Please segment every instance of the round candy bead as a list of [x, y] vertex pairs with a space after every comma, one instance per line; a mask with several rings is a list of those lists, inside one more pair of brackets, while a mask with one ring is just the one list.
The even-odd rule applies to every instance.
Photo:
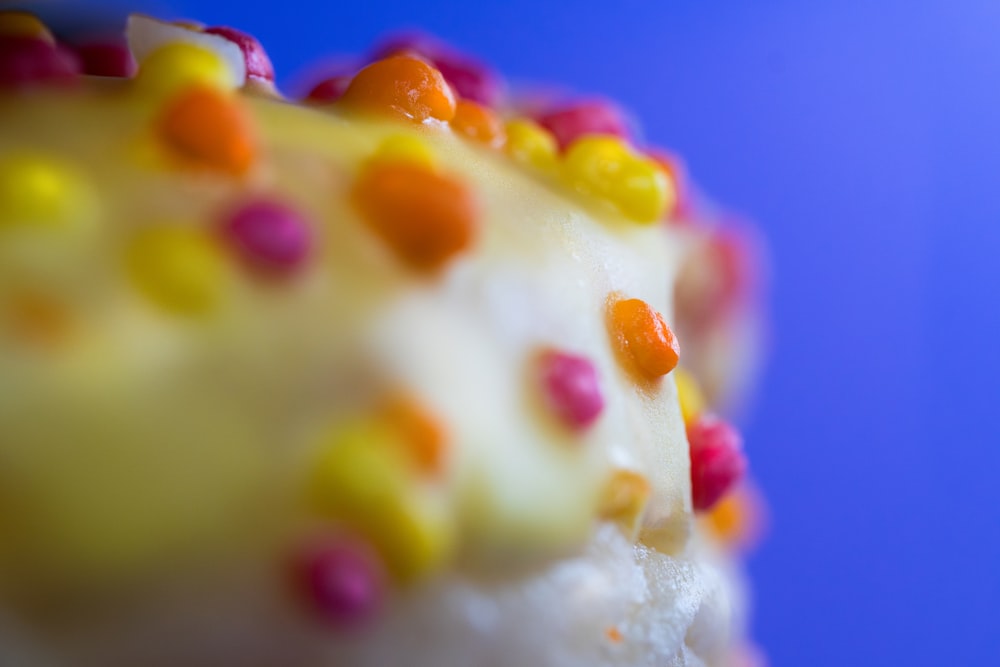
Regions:
[[390, 427], [396, 431], [406, 455], [411, 458], [421, 472], [429, 476], [438, 476], [443, 472], [447, 450], [447, 440], [444, 428], [426, 409], [411, 398], [404, 396], [395, 396], [382, 407], [381, 416]]
[[353, 77], [346, 75], [340, 75], [327, 78], [322, 80], [313, 86], [306, 95], [305, 99], [310, 102], [325, 103], [331, 103], [340, 99], [350, 83]]
[[740, 304], [751, 293], [756, 276], [747, 240], [734, 231], [716, 229], [698, 245], [681, 266], [675, 285], [675, 301], [677, 311], [691, 327], [699, 328], [708, 326]]
[[186, 88], [168, 101], [159, 119], [157, 130], [162, 141], [178, 157], [194, 165], [237, 175], [245, 174], [252, 166], [256, 157], [256, 141], [251, 119], [239, 100], [228, 94], [215, 88], [198, 85]]
[[368, 165], [362, 172], [352, 191], [353, 203], [373, 232], [410, 268], [427, 273], [439, 270], [472, 243], [475, 236], [478, 208], [471, 192], [463, 183], [416, 164], [389, 162], [376, 162]]
[[140, 63], [137, 80], [142, 91], [155, 96], [163, 96], [175, 93], [181, 89], [195, 84], [226, 90], [234, 89], [237, 83], [233, 73], [222, 57], [209, 49], [186, 42], [171, 42], [155, 50]]
[[581, 430], [591, 426], [599, 416], [604, 406], [604, 401], [597, 372], [590, 360], [584, 357], [556, 351], [547, 351], [542, 354], [538, 361], [540, 379], [545, 400], [549, 407], [564, 424], [574, 430]]
[[252, 36], [246, 33], [230, 27], [217, 26], [204, 29], [203, 33], [218, 35], [236, 44], [241, 50], [244, 56], [247, 76], [273, 83], [275, 78], [273, 66], [266, 52], [260, 42]]
[[747, 462], [741, 450], [742, 441], [737, 431], [723, 421], [711, 416], [704, 415], [686, 429], [690, 447], [692, 498], [694, 508], [699, 511], [711, 509], [745, 473]]
[[620, 354], [634, 363], [638, 371], [647, 378], [652, 379], [665, 375], [675, 368], [679, 359], [679, 345], [673, 333], [660, 314], [645, 302], [638, 299], [620, 299], [612, 302], [609, 308], [609, 320], [612, 336]]
[[395, 134], [387, 137], [381, 142], [372, 157], [372, 162], [403, 162], [421, 166], [428, 169], [433, 169], [435, 162], [434, 156], [426, 142], [416, 136], [405, 134]]
[[119, 41], [110, 40], [90, 42], [78, 45], [74, 49], [82, 64], [83, 73], [88, 75], [127, 78], [135, 75], [137, 68], [136, 62], [127, 46]]
[[0, 158], [0, 229], [23, 226], [61, 228], [92, 218], [96, 204], [96, 197], [91, 187], [78, 169], [59, 160], [44, 155], [31, 153], [13, 153]]
[[328, 622], [337, 628], [349, 629], [359, 627], [376, 617], [381, 607], [385, 593], [386, 579], [384, 568], [377, 554], [368, 544], [359, 539], [341, 536], [329, 538], [306, 545], [296, 557], [296, 578], [299, 587], [315, 610]]
[[646, 477], [635, 471], [621, 469], [614, 471], [606, 484], [599, 502], [598, 515], [601, 519], [618, 522], [630, 532], [634, 532], [638, 530], [641, 519], [652, 493], [652, 488]]
[[608, 196], [627, 217], [638, 222], [652, 223], [661, 220], [666, 210], [673, 205], [674, 194], [664, 172], [653, 161], [630, 155], [623, 163], [609, 185]]
[[448, 122], [454, 117], [456, 102], [451, 89], [437, 69], [422, 59], [408, 55], [397, 55], [372, 63], [356, 74], [341, 97], [340, 102], [350, 108], [384, 114], [421, 123], [430, 119]]
[[311, 239], [309, 226], [296, 210], [284, 204], [269, 200], [256, 200], [243, 205], [233, 212], [224, 222], [222, 232], [244, 262], [253, 269], [269, 275], [282, 276], [291, 274], [302, 265], [308, 253]]
[[678, 395], [682, 416], [686, 425], [691, 424], [703, 411], [705, 407], [705, 399], [695, 378], [682, 368], [678, 367], [674, 372], [674, 377], [677, 387]]
[[451, 122], [451, 127], [460, 134], [475, 141], [480, 142], [492, 148], [501, 148], [505, 142], [504, 127], [497, 115], [491, 109], [473, 101], [461, 100], [457, 103], [454, 117]]
[[135, 285], [151, 300], [164, 309], [181, 314], [198, 314], [208, 312], [216, 306], [222, 294], [225, 274], [225, 261], [220, 251], [209, 237], [200, 230], [189, 226], [166, 225], [144, 229], [131, 243], [126, 258], [127, 268]]
[[550, 170], [556, 166], [557, 160], [557, 145], [553, 136], [546, 130], [533, 121], [523, 118], [518, 118], [507, 122], [505, 127], [506, 141], [505, 147], [507, 154], [517, 161], [545, 170]]
[[33, 14], [21, 11], [0, 11], [0, 39], [8, 37], [23, 37], [42, 40], [54, 45], [55, 39], [44, 23]]
[[580, 138], [591, 135], [608, 135], [627, 140], [630, 133], [623, 113], [610, 102], [596, 100], [582, 102], [547, 112], [538, 116], [536, 121], [554, 135], [560, 149], [564, 150]]
[[56, 85], [64, 85], [76, 83], [80, 71], [80, 62], [76, 55], [64, 47], [55, 45], [44, 38], [19, 36], [0, 36], [0, 88], [21, 88], [35, 84]]

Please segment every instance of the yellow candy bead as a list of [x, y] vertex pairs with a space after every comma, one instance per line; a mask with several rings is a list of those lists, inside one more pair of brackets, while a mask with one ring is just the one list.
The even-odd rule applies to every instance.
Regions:
[[135, 286], [160, 307], [181, 314], [197, 314], [207, 312], [217, 306], [223, 292], [226, 269], [224, 255], [207, 234], [198, 229], [177, 225], [148, 228], [133, 239], [127, 253], [127, 267]]
[[544, 170], [549, 170], [555, 167], [557, 162], [557, 144], [553, 136], [538, 124], [526, 119], [514, 119], [506, 123], [507, 142], [505, 148], [508, 155], [517, 161]]
[[663, 217], [668, 205], [673, 199], [668, 180], [662, 170], [649, 160], [631, 156], [625, 162], [611, 183], [609, 197], [626, 216], [637, 222], [650, 223], [658, 221]]
[[706, 402], [697, 381], [688, 372], [681, 368], [676, 368], [673, 373], [677, 388], [681, 412], [685, 425], [692, 424], [704, 410]]
[[147, 94], [159, 97], [169, 95], [182, 87], [198, 84], [229, 90], [237, 87], [233, 73], [223, 59], [211, 50], [185, 42], [174, 42], [166, 45], [152, 52], [140, 65], [137, 77], [138, 84]]
[[0, 228], [25, 227], [61, 228], [81, 223], [92, 218], [96, 207], [96, 198], [88, 183], [75, 168], [58, 160], [41, 155], [24, 153], [7, 156], [0, 160]]
[[5, 11], [0, 13], [0, 35], [8, 36], [27, 37], [39, 39], [55, 44], [54, 37], [45, 25], [35, 15], [22, 11]]
[[605, 487], [599, 503], [598, 516], [602, 519], [616, 522], [624, 528], [626, 532], [633, 536], [637, 533], [641, 525], [642, 518], [651, 495], [651, 487], [649, 481], [642, 475], [636, 472], [622, 469], [614, 472]]
[[583, 137], [570, 145], [564, 157], [565, 174], [574, 187], [582, 192], [609, 200], [627, 216], [637, 222], [655, 222], [661, 218], [668, 203], [668, 184], [665, 174], [650, 160], [634, 155], [619, 138], [607, 136], [592, 135]]
[[325, 443], [312, 477], [311, 494], [316, 508], [331, 519], [345, 521], [371, 541], [380, 552], [392, 574], [402, 581], [411, 581], [439, 567], [448, 555], [452, 543], [451, 527], [443, 511], [429, 496], [414, 485], [408, 464], [396, 447], [392, 431], [373, 423], [358, 423], [338, 429]]
[[389, 136], [382, 141], [373, 156], [373, 161], [397, 162], [404, 162], [418, 165], [432, 169], [435, 165], [434, 157], [427, 143], [415, 136], [403, 134]]

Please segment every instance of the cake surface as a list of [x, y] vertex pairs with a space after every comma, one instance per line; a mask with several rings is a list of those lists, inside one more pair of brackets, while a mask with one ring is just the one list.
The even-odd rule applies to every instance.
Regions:
[[0, 585], [6, 614], [0, 644], [18, 664], [278, 665], [422, 665], [736, 665], [744, 655], [746, 603], [733, 551], [749, 530], [750, 492], [737, 484], [745, 466], [736, 432], [711, 415], [750, 352], [743, 250], [687, 200], [679, 165], [636, 145], [610, 105], [567, 103], [531, 113], [506, 99], [494, 74], [437, 44], [412, 38], [386, 45], [363, 70], [319, 81], [306, 100], [295, 104], [277, 94], [267, 56], [253, 38], [234, 30], [130, 18], [127, 51], [117, 42], [69, 49], [26, 14], [0, 14], [0, 522]]

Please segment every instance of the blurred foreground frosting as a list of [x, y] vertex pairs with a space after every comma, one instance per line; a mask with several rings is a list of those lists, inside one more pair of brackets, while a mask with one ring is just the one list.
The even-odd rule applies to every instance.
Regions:
[[759, 660], [745, 637], [746, 603], [737, 557], [753, 538], [759, 512], [738, 433], [717, 415], [741, 393], [756, 359], [755, 255], [748, 234], [699, 198], [676, 158], [640, 143], [622, 112], [606, 100], [516, 99], [487, 67], [424, 36], [405, 35], [381, 45], [357, 70], [326, 72], [298, 102], [279, 95], [269, 59], [257, 40], [235, 29], [132, 16], [122, 39], [58, 40], [32, 15], [7, 11], [0, 20], [0, 663], [24, 665], [222, 665], [748, 666]]

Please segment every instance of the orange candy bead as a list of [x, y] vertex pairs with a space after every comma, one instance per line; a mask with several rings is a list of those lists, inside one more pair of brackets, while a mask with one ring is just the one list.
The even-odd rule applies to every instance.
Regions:
[[434, 476], [441, 473], [444, 467], [447, 450], [446, 434], [441, 424], [421, 406], [408, 397], [394, 397], [383, 408], [383, 414], [387, 422], [401, 437], [403, 444], [419, 470], [426, 475]]
[[472, 243], [475, 234], [478, 208], [470, 190], [462, 183], [417, 164], [406, 162], [376, 162], [368, 165], [363, 171], [353, 190], [353, 202], [367, 224], [394, 252], [403, 262], [418, 271], [432, 272], [441, 268], [455, 255], [465, 249]]
[[492, 148], [502, 148], [505, 143], [505, 132], [503, 124], [492, 109], [468, 100], [461, 100], [457, 103], [454, 117], [451, 122], [451, 127], [457, 132], [472, 140], [480, 142]]
[[634, 362], [638, 370], [645, 376], [652, 379], [665, 375], [675, 368], [679, 360], [679, 346], [675, 336], [660, 314], [645, 302], [638, 299], [623, 299], [613, 301], [609, 306], [609, 324], [620, 353]]
[[424, 60], [411, 55], [397, 55], [373, 63], [356, 74], [341, 97], [339, 102], [351, 108], [385, 114], [422, 123], [430, 118], [448, 122], [455, 116], [456, 104], [453, 92], [439, 71]]
[[158, 130], [161, 139], [178, 155], [198, 165], [238, 175], [246, 173], [251, 167], [255, 159], [257, 150], [251, 119], [243, 107], [230, 94], [210, 87], [197, 85], [186, 89], [169, 101], [159, 121]]

